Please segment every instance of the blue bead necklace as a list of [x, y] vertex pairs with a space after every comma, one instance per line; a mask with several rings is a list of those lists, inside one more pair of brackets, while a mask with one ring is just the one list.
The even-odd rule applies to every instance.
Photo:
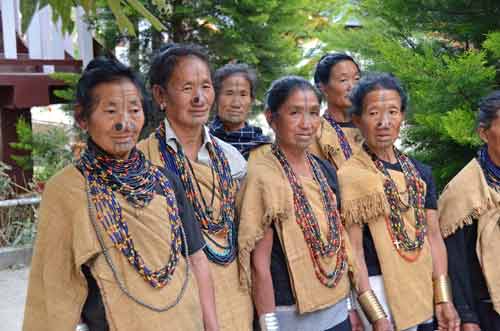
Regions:
[[[117, 160], [108, 156], [90, 141], [89, 146], [75, 165], [87, 180], [89, 191], [89, 197], [95, 208], [96, 214], [96, 221], [101, 224], [116, 248], [120, 250], [127, 260], [150, 285], [155, 288], [161, 288], [168, 284], [172, 278], [178, 264], [183, 242], [183, 230], [178, 210], [175, 193], [169, 180], [160, 170], [147, 161], [142, 153], [134, 148], [127, 160]], [[166, 212], [171, 231], [170, 239], [171, 244], [169, 260], [165, 266], [158, 270], [153, 270], [147, 266], [140, 253], [136, 250], [132, 236], [129, 231], [127, 222], [123, 218], [122, 209], [115, 196], [115, 192], [122, 194], [130, 204], [137, 208], [145, 208], [152, 200], [157, 188], [159, 192], [166, 200]]]
[[[238, 185], [236, 181], [232, 179], [229, 163], [223, 151], [216, 141], [212, 141], [212, 144], [208, 146], [208, 151], [211, 163], [212, 170], [217, 180], [219, 193], [221, 197], [219, 217], [214, 219], [211, 207], [207, 205], [203, 197], [196, 176], [188, 159], [183, 151], [182, 146], [178, 146], [177, 151], [166, 143], [165, 134], [165, 125], [163, 121], [156, 131], [155, 135], [159, 143], [159, 148], [162, 159], [166, 167], [173, 170], [180, 178], [186, 192], [186, 196], [193, 206], [196, 217], [201, 227], [204, 236], [208, 242], [204, 249], [209, 260], [217, 264], [224, 265], [231, 263], [235, 259], [237, 252], [237, 237], [235, 221], [235, 196]], [[222, 235], [224, 239], [224, 245], [219, 244], [214, 237], [219, 237]]]

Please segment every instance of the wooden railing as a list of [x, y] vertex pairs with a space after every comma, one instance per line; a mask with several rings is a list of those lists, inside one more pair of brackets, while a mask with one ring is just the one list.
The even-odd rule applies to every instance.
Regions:
[[16, 59], [8, 59], [2, 58], [0, 53], [0, 73], [44, 73], [44, 66], [53, 66], [55, 72], [80, 72], [82, 65], [82, 60], [44, 60], [20, 58]]

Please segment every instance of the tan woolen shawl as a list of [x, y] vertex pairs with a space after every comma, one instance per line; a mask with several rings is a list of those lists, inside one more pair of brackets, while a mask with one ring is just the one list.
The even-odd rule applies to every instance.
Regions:
[[500, 249], [500, 194], [487, 185], [481, 166], [474, 158], [449, 182], [439, 200], [440, 222], [441, 232], [445, 238], [453, 234], [457, 230], [477, 220], [478, 232], [476, 247], [476, 252], [483, 271], [495, 311], [500, 314], [500, 265], [499, 261]]
[[[311, 153], [321, 158], [329, 161], [335, 168], [339, 169], [346, 161], [344, 154], [341, 148], [338, 136], [335, 130], [326, 119], [322, 117], [320, 127], [315, 140], [310, 148]], [[360, 149], [363, 139], [361, 133], [358, 128], [344, 127], [341, 128], [345, 135], [354, 155]]]
[[[269, 149], [265, 154], [249, 162], [247, 177], [243, 184], [239, 197], [238, 204], [240, 215], [239, 244], [241, 285], [245, 288], [250, 288], [252, 284], [251, 273], [251, 255], [257, 242], [262, 239], [266, 230], [274, 223], [281, 244], [286, 258], [291, 282], [299, 313], [313, 312], [333, 305], [343, 298], [347, 296], [350, 286], [347, 268], [336, 287], [329, 288], [321, 284], [315, 274], [312, 260], [300, 226], [296, 223], [293, 201], [293, 192], [280, 164]], [[322, 221], [321, 232], [326, 233], [325, 213], [318, 209], [323, 209], [319, 194], [319, 186], [306, 179], [302, 179], [305, 192], [318, 219]], [[337, 256], [321, 260], [328, 270], [332, 270]], [[351, 252], [345, 229], [342, 233], [346, 243], [347, 253]]]
[[[81, 270], [81, 265], [88, 265], [100, 289], [110, 330], [129, 331], [146, 330], [156, 331], [166, 328], [177, 330], [203, 330], [201, 310], [195, 278], [191, 274], [187, 289], [179, 304], [166, 312], [158, 313], [137, 304], [131, 300], [120, 290], [104, 257], [93, 226], [89, 217], [84, 178], [74, 166], [68, 166], [55, 176], [48, 182], [44, 191], [40, 208], [38, 230], [30, 276], [23, 330], [28, 331], [63, 331], [74, 330], [80, 319], [81, 312], [87, 295], [87, 282]], [[169, 258], [171, 233], [167, 215], [166, 200], [157, 194], [145, 209], [136, 209], [130, 206], [120, 194], [116, 194], [136, 248], [142, 255], [146, 264], [156, 270], [163, 267]], [[120, 278], [133, 295], [142, 300], [157, 307], [162, 307], [174, 301], [179, 293], [184, 280], [186, 267], [185, 259], [181, 258], [170, 283], [161, 289], [152, 288], [129, 263], [120, 251], [114, 247], [106, 232], [98, 223], [100, 232]]]
[[[239, 279], [238, 264], [236, 260], [229, 264], [224, 266], [213, 263], [209, 263], [214, 284], [216, 304], [217, 316], [219, 324], [221, 330], [246, 331], [252, 329], [253, 313], [253, 307], [250, 293], [239, 287]], [[212, 175], [209, 167], [197, 162], [192, 162], [193, 168], [202, 189], [202, 193], [207, 203], [210, 204], [212, 188]], [[147, 158], [154, 164], [165, 167], [162, 160], [157, 139], [153, 133], [145, 140], [138, 144], [138, 148], [142, 150]], [[220, 191], [216, 189], [213, 207], [214, 215], [215, 220], [219, 217], [219, 210], [221, 198]], [[222, 238], [214, 238], [221, 244], [226, 244]], [[207, 244], [214, 246], [212, 243], [207, 242]]]
[[[397, 329], [401, 330], [414, 326], [431, 318], [433, 313], [432, 257], [427, 237], [419, 256], [414, 262], [409, 262], [402, 258], [396, 250], [392, 242], [386, 221], [389, 214], [389, 206], [384, 191], [383, 185], [384, 177], [364, 150], [360, 149], [357, 153], [343, 165], [338, 174], [339, 178], [342, 202], [342, 213], [347, 227], [353, 224], [367, 225], [373, 238], [377, 255], [380, 262], [386, 296]], [[403, 214], [406, 229], [411, 239], [415, 237], [415, 221], [413, 208]], [[407, 190], [403, 174], [395, 171], [390, 171], [391, 176], [395, 181], [399, 192], [406, 192]]]

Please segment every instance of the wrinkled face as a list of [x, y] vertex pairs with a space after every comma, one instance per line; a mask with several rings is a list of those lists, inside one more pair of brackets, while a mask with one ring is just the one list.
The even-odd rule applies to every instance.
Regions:
[[222, 122], [229, 127], [233, 127], [236, 129], [243, 127], [251, 108], [252, 103], [251, 90], [251, 84], [242, 74], [234, 74], [224, 79], [222, 82], [221, 90], [217, 100], [218, 108], [218, 115]]
[[94, 105], [89, 118], [79, 120], [80, 126], [87, 131], [92, 140], [102, 149], [114, 158], [122, 159], [126, 159], [138, 140], [139, 136], [144, 124], [144, 114], [142, 106], [142, 97], [136, 86], [129, 80], [124, 79], [119, 81], [98, 84], [92, 91]]
[[496, 117], [491, 123], [491, 125], [488, 129], [483, 128], [479, 128], [478, 131], [481, 138], [488, 146], [488, 153], [492, 161], [498, 166], [500, 166], [500, 118]]
[[401, 97], [397, 91], [381, 89], [382, 90], [375, 90], [365, 95], [363, 102], [363, 109], [361, 117], [357, 116], [353, 116], [353, 120], [361, 131], [369, 147], [376, 153], [392, 147], [399, 135], [401, 125], [404, 119], [404, 114], [402, 111]]
[[327, 85], [321, 85], [321, 88], [329, 105], [333, 106], [337, 109], [345, 110], [351, 106], [351, 103], [349, 99], [349, 95], [353, 87], [356, 85], [360, 78], [360, 74], [355, 64], [352, 61], [346, 60], [338, 63], [330, 68], [330, 78]]
[[196, 56], [187, 56], [180, 59], [177, 63], [167, 84], [163, 89], [162, 97], [168, 119], [173, 124], [182, 127], [191, 128], [195, 128], [205, 124], [208, 120], [210, 110], [214, 101], [214, 91], [211, 78], [211, 74], [208, 65]]
[[278, 109], [278, 113], [274, 115], [269, 114], [267, 115], [270, 120], [271, 126], [275, 132], [278, 144], [285, 150], [296, 150], [305, 151], [311, 144], [315, 138], [318, 129], [320, 124], [320, 106], [319, 101], [315, 93], [309, 89], [295, 89], [288, 97], [284, 104]]

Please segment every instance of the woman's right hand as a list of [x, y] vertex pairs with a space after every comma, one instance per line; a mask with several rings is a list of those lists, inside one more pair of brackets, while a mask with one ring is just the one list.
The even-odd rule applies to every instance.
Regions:
[[480, 331], [481, 329], [479, 325], [475, 323], [464, 323], [461, 328], [462, 331]]
[[373, 330], [376, 331], [393, 331], [393, 327], [389, 320], [387, 318], [383, 318], [378, 320], [373, 323]]

